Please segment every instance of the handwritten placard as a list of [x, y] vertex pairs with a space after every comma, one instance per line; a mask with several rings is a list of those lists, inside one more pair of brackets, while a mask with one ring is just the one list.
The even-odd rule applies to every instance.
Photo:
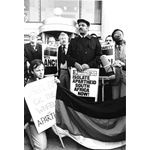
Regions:
[[54, 76], [50, 76], [40, 80], [30, 83], [25, 86], [25, 99], [31, 114], [33, 120], [37, 129], [38, 133], [40, 133], [45, 130], [49, 128], [55, 124], [56, 123], [55, 114], [55, 109], [56, 91], [57, 85], [54, 80]]

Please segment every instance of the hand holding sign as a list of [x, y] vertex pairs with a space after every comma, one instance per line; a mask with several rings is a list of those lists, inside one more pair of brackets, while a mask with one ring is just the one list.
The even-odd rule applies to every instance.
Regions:
[[78, 72], [79, 70], [79, 72], [83, 71], [82, 67], [79, 63], [75, 62], [75, 65], [74, 65]]
[[[97, 101], [98, 90], [99, 80], [99, 69], [92, 69], [94, 68], [87, 69], [81, 72], [77, 71], [75, 68], [71, 68], [71, 78], [70, 82], [71, 84], [70, 91], [77, 95], [77, 96], [86, 97], [92, 97]], [[85, 65], [87, 68], [86, 64]]]
[[82, 68], [83, 71], [90, 68], [88, 64], [84, 64], [83, 63]]

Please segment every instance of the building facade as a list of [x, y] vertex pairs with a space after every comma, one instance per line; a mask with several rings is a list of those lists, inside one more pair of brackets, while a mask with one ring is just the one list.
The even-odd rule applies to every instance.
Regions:
[[69, 18], [75, 20], [82, 18], [89, 20], [91, 24], [90, 31], [90, 33], [94, 33], [98, 35], [96, 36], [101, 36], [102, 16], [102, 1], [100, 0], [24, 0], [24, 33], [25, 41], [28, 40], [28, 35], [29, 33], [34, 31], [39, 33], [40, 32], [39, 30], [40, 26], [42, 26], [44, 21], [48, 19], [53, 18], [57, 15], [58, 17], [58, 15], [64, 18]]

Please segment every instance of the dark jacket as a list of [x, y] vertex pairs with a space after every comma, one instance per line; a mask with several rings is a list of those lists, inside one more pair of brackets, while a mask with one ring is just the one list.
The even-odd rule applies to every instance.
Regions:
[[89, 35], [88, 34], [85, 38], [81, 38], [80, 36], [73, 39], [71, 41], [68, 48], [67, 56], [68, 66], [70, 66], [74, 67], [74, 63], [77, 62], [82, 65], [83, 64], [85, 63], [89, 65], [90, 68], [97, 68], [100, 62], [101, 50], [101, 46], [97, 38], [93, 37]]
[[[58, 76], [60, 76], [60, 66], [62, 62], [62, 59], [66, 60], [67, 60], [66, 57], [66, 56], [63, 51], [63, 47], [61, 46], [59, 46], [58, 49]], [[62, 58], [62, 57], [63, 57], [64, 58]]]
[[37, 59], [41, 59], [42, 61], [42, 46], [41, 45], [37, 43], [35, 49], [38, 51], [35, 51], [32, 45], [30, 44], [32, 43], [28, 43], [24, 45], [24, 77], [25, 81], [24, 81], [25, 83], [27, 78], [28, 80], [29, 76], [27, 66], [27, 60], [30, 64], [32, 60]]
[[29, 61], [29, 64], [32, 60], [37, 59], [41, 59], [42, 61], [42, 46], [41, 45], [37, 43], [35, 49], [37, 49], [37, 51], [35, 51], [32, 45], [30, 44], [32, 43], [28, 43], [24, 45], [24, 62]]

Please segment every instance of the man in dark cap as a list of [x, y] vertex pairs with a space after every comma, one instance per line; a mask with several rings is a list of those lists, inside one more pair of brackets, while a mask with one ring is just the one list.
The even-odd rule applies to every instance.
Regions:
[[70, 66], [74, 67], [79, 71], [83, 71], [90, 68], [98, 68], [99, 64], [99, 60], [101, 53], [101, 46], [97, 38], [90, 35], [88, 33], [90, 25], [90, 24], [87, 20], [83, 19], [79, 19], [77, 20], [78, 26], [79, 36], [72, 39], [69, 45], [67, 55], [67, 60], [68, 66]]
[[77, 21], [78, 25], [80, 22], [85, 22], [83, 23], [87, 24], [88, 28], [90, 25], [90, 24], [87, 20], [83, 19], [78, 19]]

